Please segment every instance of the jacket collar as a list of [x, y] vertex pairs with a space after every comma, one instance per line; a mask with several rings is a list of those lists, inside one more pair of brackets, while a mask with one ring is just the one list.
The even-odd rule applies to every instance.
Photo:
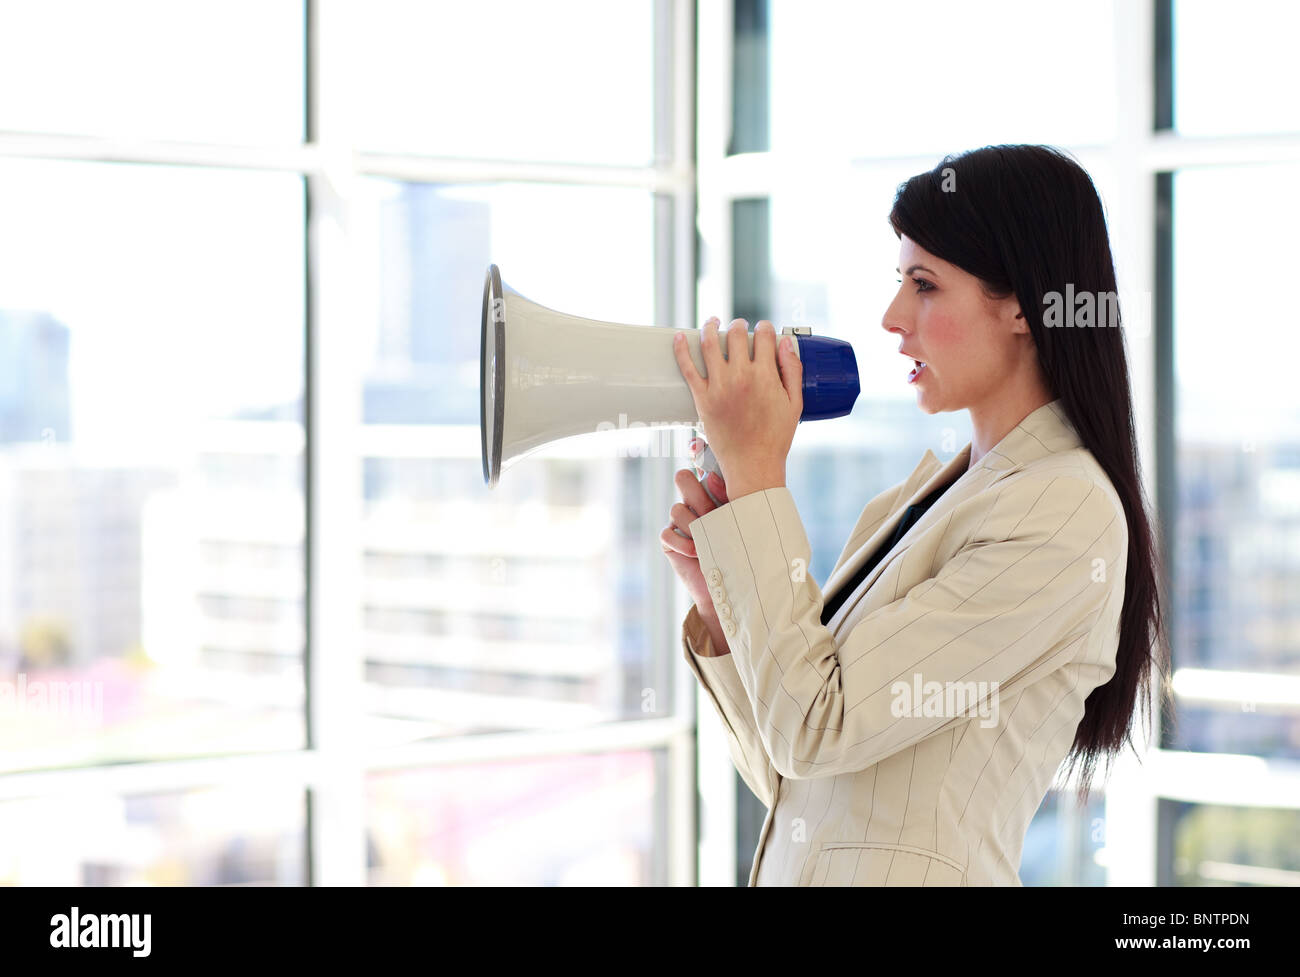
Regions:
[[1050, 454], [1070, 450], [1082, 444], [1077, 432], [1066, 416], [1063, 401], [1057, 398], [1033, 410], [1024, 418], [980, 460], [977, 467], [982, 465], [994, 471], [1006, 471], [1023, 466]]
[[946, 463], [942, 462], [928, 448], [908, 481], [908, 489], [899, 497], [908, 499], [907, 504], [918, 501], [939, 485], [946, 484], [956, 478], [981, 472], [1001, 473], [1017, 469], [1050, 454], [1070, 450], [1081, 445], [1077, 432], [1066, 416], [1062, 400], [1057, 398], [1031, 411], [973, 466], [968, 465], [973, 444], [969, 442]]
[[[928, 448], [898, 494], [899, 502], [889, 518], [829, 577], [823, 590], [824, 599], [829, 599], [892, 534], [909, 506], [923, 499], [939, 486], [952, 483], [950, 487], [905, 535], [898, 548], [900, 552], [916, 529], [950, 508], [987, 487], [1007, 472], [1019, 469], [1048, 455], [1078, 447], [1081, 443], [1076, 431], [1066, 416], [1062, 400], [1058, 398], [1033, 410], [1023, 419], [973, 466], [969, 465], [972, 443], [968, 442], [948, 462], [943, 462]], [[868, 586], [884, 568], [886, 561], [882, 559], [867, 578]]]

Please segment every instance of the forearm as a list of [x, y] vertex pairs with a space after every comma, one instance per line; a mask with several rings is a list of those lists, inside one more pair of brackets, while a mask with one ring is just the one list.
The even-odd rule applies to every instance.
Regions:
[[[754, 471], [747, 476], [737, 476], [735, 486], [729, 483], [726, 486], [728, 503], [738, 498], [770, 488], [785, 488], [785, 474], [782, 465], [781, 470], [771, 469]], [[707, 594], [697, 596], [695, 606], [701, 619], [705, 624], [711, 640], [712, 652], [703, 657], [714, 657], [730, 654], [731, 650], [715, 608]]]

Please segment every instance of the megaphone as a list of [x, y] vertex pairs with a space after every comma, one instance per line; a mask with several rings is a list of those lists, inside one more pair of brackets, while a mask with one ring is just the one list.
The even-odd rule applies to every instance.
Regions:
[[[480, 416], [483, 475], [487, 486], [495, 487], [504, 468], [544, 444], [567, 437], [632, 425], [700, 427], [696, 406], [671, 347], [674, 333], [686, 334], [689, 353], [701, 374], [707, 376], [697, 329], [631, 325], [584, 318], [559, 312], [532, 301], [502, 282], [498, 266], [491, 263], [485, 278], [481, 323]], [[795, 336], [795, 349], [803, 365], [803, 420], [820, 420], [848, 415], [859, 393], [859, 377], [852, 347], [845, 341], [813, 336], [809, 327], [784, 327], [779, 334]], [[719, 341], [725, 358], [727, 333], [719, 331]], [[748, 355], [753, 356], [753, 332], [748, 333]]]

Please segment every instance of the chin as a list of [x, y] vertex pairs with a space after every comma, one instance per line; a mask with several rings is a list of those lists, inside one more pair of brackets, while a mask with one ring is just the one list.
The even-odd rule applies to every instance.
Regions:
[[925, 390], [919, 390], [917, 393], [916, 403], [919, 409], [923, 412], [932, 415], [942, 412], [942, 407], [937, 397]]

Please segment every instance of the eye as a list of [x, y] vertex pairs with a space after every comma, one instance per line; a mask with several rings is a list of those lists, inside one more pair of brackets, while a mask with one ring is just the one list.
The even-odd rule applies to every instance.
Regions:
[[[911, 280], [917, 284], [916, 292], [919, 293], [926, 292], [934, 289], [934, 286], [926, 280], [914, 276]], [[901, 284], [903, 279], [899, 278], [895, 280]]]

